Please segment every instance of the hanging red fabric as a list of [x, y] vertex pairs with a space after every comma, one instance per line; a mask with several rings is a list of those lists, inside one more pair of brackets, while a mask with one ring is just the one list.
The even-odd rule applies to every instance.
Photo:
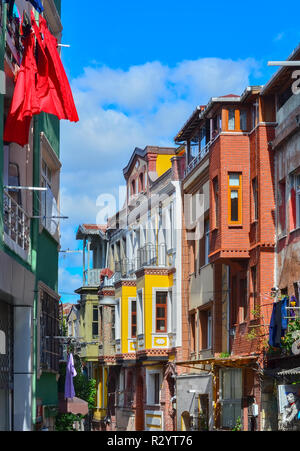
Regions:
[[[74, 122], [78, 122], [79, 120], [72, 93], [61, 59], [57, 50], [57, 40], [50, 32], [47, 27], [46, 20], [40, 16], [40, 27], [37, 26], [33, 12], [31, 12], [31, 22], [33, 30], [24, 40], [24, 53], [20, 69], [17, 76], [15, 88], [11, 106], [5, 126], [3, 139], [7, 142], [15, 142], [22, 146], [28, 144], [29, 138], [29, 132], [32, 116], [42, 112], [54, 115], [60, 119], [65, 119]], [[37, 61], [35, 55], [35, 36], [36, 40]]]
[[3, 140], [9, 142], [15, 142], [22, 146], [26, 145], [28, 142], [29, 130], [32, 116], [40, 113], [40, 103], [36, 95], [35, 82], [35, 77], [37, 70], [36, 62], [34, 54], [34, 36], [32, 33], [26, 37], [24, 43], [24, 54], [20, 68], [20, 69], [17, 75], [14, 93], [7, 120], [5, 126]]
[[[38, 62], [38, 81], [37, 92], [41, 102], [41, 108], [44, 112], [56, 115], [60, 119], [65, 119], [74, 122], [78, 122], [79, 120], [72, 93], [60, 56], [57, 50], [57, 40], [49, 31], [46, 21], [43, 17], [39, 16], [40, 26], [38, 27], [35, 20], [33, 12], [31, 12], [31, 20], [40, 50], [41, 58], [41, 62]], [[46, 94], [41, 87], [41, 86], [48, 75], [48, 90]]]

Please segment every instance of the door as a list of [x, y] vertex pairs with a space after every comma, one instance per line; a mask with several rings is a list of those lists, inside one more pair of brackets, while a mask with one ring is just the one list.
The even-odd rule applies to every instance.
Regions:
[[1, 301], [0, 302], [0, 431], [9, 431], [11, 428], [11, 420], [10, 422], [11, 409], [10, 405], [12, 396], [11, 388], [12, 388], [12, 317], [11, 307], [7, 304]]
[[144, 384], [143, 377], [139, 377], [137, 381], [136, 394], [137, 399], [136, 400], [136, 420], [135, 418], [136, 426], [136, 431], [143, 431], [144, 429], [144, 404], [143, 406], [144, 398]]

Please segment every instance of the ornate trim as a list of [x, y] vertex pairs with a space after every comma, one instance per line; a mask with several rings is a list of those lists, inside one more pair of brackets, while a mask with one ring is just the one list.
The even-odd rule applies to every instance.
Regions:
[[176, 272], [176, 268], [172, 267], [173, 268], [169, 268], [163, 267], [165, 268], [153, 267], [143, 267], [135, 272], [137, 278], [141, 278], [147, 275], [167, 276]]

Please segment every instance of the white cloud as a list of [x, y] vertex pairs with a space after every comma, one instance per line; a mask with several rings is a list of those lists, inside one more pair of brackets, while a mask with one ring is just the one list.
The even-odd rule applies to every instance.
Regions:
[[[103, 193], [112, 193], [116, 195], [119, 186], [125, 183], [121, 171], [126, 165], [135, 147], [143, 148], [147, 145], [161, 145], [174, 146], [173, 138], [194, 110], [197, 105], [207, 103], [212, 96], [241, 93], [249, 83], [249, 75], [258, 73], [258, 65], [254, 60], [248, 59], [236, 61], [213, 58], [205, 58], [196, 60], [179, 62], [175, 67], [170, 67], [159, 62], [151, 62], [143, 65], [130, 67], [127, 71], [119, 69], [114, 70], [108, 67], [87, 67], [81, 76], [71, 82], [80, 120], [78, 124], [62, 122], [61, 135], [61, 157], [63, 165], [61, 183], [61, 211], [63, 215], [69, 216], [70, 220], [62, 223], [62, 242], [69, 248], [78, 249], [78, 244], [75, 240], [75, 231], [80, 223], [95, 222], [99, 209], [96, 205], [97, 197]], [[74, 279], [67, 276], [61, 285], [68, 291]]]

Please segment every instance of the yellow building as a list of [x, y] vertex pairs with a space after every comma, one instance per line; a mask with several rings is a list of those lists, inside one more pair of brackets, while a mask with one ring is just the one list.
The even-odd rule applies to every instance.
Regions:
[[[100, 410], [103, 422], [102, 427], [115, 430], [175, 430], [175, 413], [172, 402], [175, 398], [174, 361], [181, 344], [181, 197], [178, 173], [176, 149], [147, 146], [144, 150], [136, 149], [123, 173], [127, 183], [127, 201], [124, 209], [108, 221], [106, 236], [108, 240], [108, 267], [115, 273], [111, 283], [114, 287], [114, 300], [116, 305], [110, 309], [115, 318], [113, 338], [109, 338], [115, 347], [102, 355], [100, 359], [101, 366], [102, 410]], [[104, 331], [106, 323], [100, 321]], [[116, 408], [112, 408], [112, 395]], [[104, 341], [109, 337], [104, 332]]]

